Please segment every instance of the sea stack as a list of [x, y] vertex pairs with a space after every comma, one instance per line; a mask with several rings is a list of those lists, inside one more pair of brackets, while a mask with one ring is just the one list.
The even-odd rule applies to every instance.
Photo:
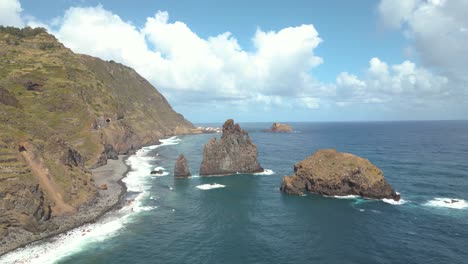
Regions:
[[290, 176], [284, 176], [280, 190], [289, 194], [301, 194], [305, 191], [313, 192], [321, 195], [332, 196], [338, 196], [355, 195], [367, 198], [378, 199], [388, 198], [399, 202], [400, 196], [386, 181], [381, 170], [374, 165], [369, 160], [347, 153], [342, 153], [332, 149], [324, 149], [318, 151], [306, 159], [294, 165], [294, 174]]
[[179, 178], [183, 178], [190, 177], [191, 175], [189, 168], [188, 163], [186, 159], [182, 153], [178, 158], [175, 164], [174, 169], [174, 177]]
[[232, 119], [228, 119], [223, 125], [221, 138], [218, 140], [214, 137], [204, 146], [203, 157], [200, 169], [200, 176], [215, 175], [226, 175], [238, 173], [253, 173], [262, 172], [263, 169], [257, 159], [257, 147], [251, 140], [247, 132], [240, 128], [239, 124], [235, 124]]
[[286, 124], [283, 124], [276, 122], [274, 123], [273, 123], [269, 131], [269, 132], [280, 133], [286, 133], [293, 132], [293, 130], [291, 126]]

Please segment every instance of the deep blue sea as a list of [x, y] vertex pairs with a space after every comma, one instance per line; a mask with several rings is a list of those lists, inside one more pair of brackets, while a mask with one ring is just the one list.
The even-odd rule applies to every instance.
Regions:
[[[129, 189], [127, 206], [109, 214], [98, 222], [45, 242], [39, 243], [14, 253], [25, 261], [35, 263], [223, 263], [393, 263], [464, 263], [468, 263], [468, 121], [419, 121], [413, 122], [290, 123], [297, 132], [276, 134], [261, 132], [272, 124], [264, 123], [241, 123], [258, 147], [258, 156], [262, 166], [273, 172], [260, 175], [236, 175], [220, 177], [197, 177], [202, 157], [203, 146], [213, 135], [195, 135], [175, 137], [163, 141], [161, 145], [144, 148], [127, 160], [132, 169], [125, 181]], [[404, 199], [399, 205], [377, 200], [327, 198], [312, 194], [304, 196], [290, 196], [279, 192], [282, 177], [293, 173], [293, 165], [322, 148], [331, 148], [365, 157], [382, 169], [387, 180]], [[187, 179], [174, 179], [172, 173], [175, 160], [182, 152], [188, 160], [194, 177]], [[166, 169], [165, 175], [156, 177], [149, 174], [151, 170], [158, 167]], [[445, 203], [450, 199], [457, 199], [456, 203]]]

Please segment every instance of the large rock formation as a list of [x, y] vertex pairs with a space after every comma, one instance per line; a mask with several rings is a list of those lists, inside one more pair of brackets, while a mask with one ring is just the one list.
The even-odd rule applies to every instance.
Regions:
[[378, 199], [387, 198], [397, 201], [401, 198], [386, 181], [381, 170], [374, 165], [369, 160], [347, 153], [340, 153], [333, 149], [326, 149], [318, 151], [314, 154], [306, 159], [294, 165], [294, 174], [291, 176], [284, 176], [280, 190], [289, 194], [301, 194], [305, 191], [307, 191], [329, 196], [335, 196], [356, 195], [368, 198]]
[[223, 132], [220, 139], [213, 138], [204, 146], [203, 157], [200, 169], [200, 175], [225, 175], [237, 173], [251, 173], [262, 172], [263, 170], [257, 159], [257, 149], [255, 144], [251, 140], [247, 132], [241, 129], [239, 125], [234, 123], [233, 119], [228, 119], [223, 126]]
[[118, 154], [128, 153], [142, 146], [156, 142], [161, 138], [171, 135], [190, 132], [194, 126], [173, 110], [164, 97], [148, 82], [134, 70], [121, 64], [74, 53], [41, 28], [26, 28], [22, 29], [0, 26], [0, 254], [17, 246], [71, 227], [58, 220], [64, 217], [74, 217], [83, 206], [95, 203], [98, 191], [89, 168], [96, 164], [102, 165], [110, 158], [116, 158]]
[[184, 155], [180, 154], [175, 164], [174, 169], [174, 177], [182, 178], [186, 177], [190, 177], [191, 175], [189, 168], [188, 163]]
[[283, 124], [276, 122], [274, 123], [273, 123], [269, 131], [269, 132], [280, 133], [284, 133], [293, 132], [293, 130], [291, 126], [286, 124]]

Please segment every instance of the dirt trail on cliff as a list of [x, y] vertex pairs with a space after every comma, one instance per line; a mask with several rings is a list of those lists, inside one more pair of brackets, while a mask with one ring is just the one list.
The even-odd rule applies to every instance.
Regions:
[[48, 169], [39, 161], [32, 156], [28, 151], [21, 151], [21, 154], [25, 160], [31, 170], [32, 174], [36, 177], [42, 189], [48, 194], [50, 199], [54, 205], [52, 211], [54, 215], [61, 215], [74, 212], [76, 211], [75, 208], [64, 202], [62, 197], [53, 181], [49, 177]]

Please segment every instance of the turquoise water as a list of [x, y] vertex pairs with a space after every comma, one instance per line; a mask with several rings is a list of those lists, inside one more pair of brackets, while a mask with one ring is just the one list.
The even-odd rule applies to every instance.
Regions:
[[[297, 133], [277, 134], [260, 132], [270, 124], [262, 123], [242, 124], [258, 147], [260, 163], [275, 173], [270, 175], [236, 175], [221, 177], [195, 177], [188, 179], [174, 179], [171, 172], [178, 154], [183, 153], [189, 161], [192, 173], [196, 176], [201, 161], [203, 145], [214, 135], [197, 135], [172, 138], [159, 147], [146, 148], [129, 160], [134, 170], [126, 181], [130, 187], [127, 199], [136, 199], [132, 204], [89, 227], [90, 234], [75, 233], [52, 241], [36, 245], [16, 254], [30, 261], [66, 263], [342, 263], [468, 263], [468, 121], [443, 121], [437, 122], [318, 123], [292, 123]], [[295, 163], [307, 157], [320, 148], [333, 148], [365, 157], [382, 169], [387, 180], [402, 195], [403, 203], [391, 204], [375, 200], [326, 198], [311, 194], [304, 196], [289, 196], [279, 192], [282, 175], [291, 175]], [[148, 171], [159, 166], [167, 170], [167, 176], [151, 177]], [[221, 188], [202, 190], [196, 186], [217, 183]], [[459, 199], [457, 204], [446, 204], [443, 199]]]

